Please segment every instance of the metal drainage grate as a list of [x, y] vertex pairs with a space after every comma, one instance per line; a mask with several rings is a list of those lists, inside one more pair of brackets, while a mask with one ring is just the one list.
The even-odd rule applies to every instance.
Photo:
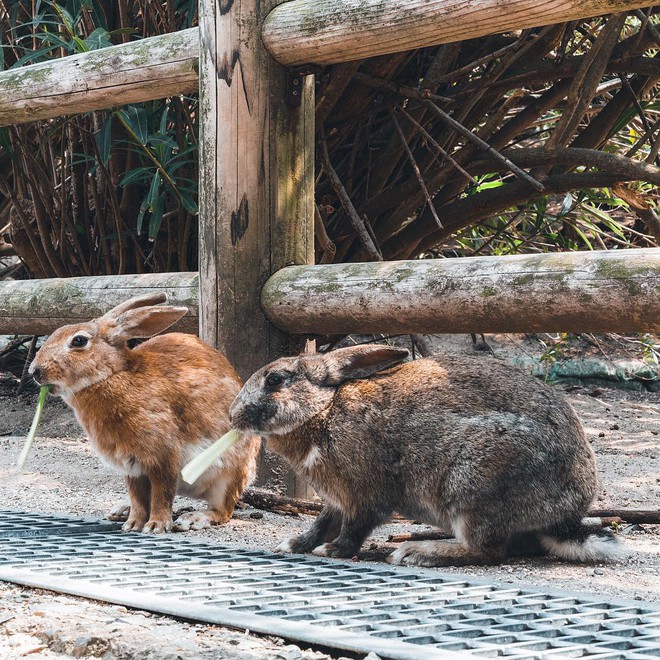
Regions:
[[50, 534], [78, 534], [82, 532], [107, 531], [120, 528], [120, 524], [114, 522], [89, 518], [77, 518], [66, 516], [49, 516], [33, 513], [5, 510], [0, 510], [0, 538], [5, 536], [22, 537], [40, 536]]
[[66, 537], [3, 538], [0, 544], [0, 579], [7, 581], [79, 595], [191, 619], [230, 626], [354, 652], [374, 652], [387, 659], [441, 658], [473, 656], [523, 658], [578, 657], [636, 660], [660, 657], [660, 607], [648, 604], [617, 602], [510, 585], [496, 585], [430, 570], [415, 570], [270, 553], [209, 544], [183, 538], [99, 532]]

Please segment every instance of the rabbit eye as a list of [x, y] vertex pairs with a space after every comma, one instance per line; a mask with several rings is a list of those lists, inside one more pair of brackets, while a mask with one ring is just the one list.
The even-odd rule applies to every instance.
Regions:
[[268, 387], [276, 387], [280, 385], [284, 382], [284, 377], [278, 374], [272, 373], [266, 377], [265, 382]]
[[89, 338], [83, 335], [75, 335], [70, 342], [70, 346], [73, 348], [80, 348], [84, 347], [88, 344]]

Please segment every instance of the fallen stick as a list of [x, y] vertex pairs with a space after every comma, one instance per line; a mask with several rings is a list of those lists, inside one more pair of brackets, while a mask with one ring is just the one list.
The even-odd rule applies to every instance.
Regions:
[[408, 541], [437, 540], [448, 539], [454, 538], [453, 534], [449, 532], [445, 532], [441, 530], [436, 530], [432, 531], [409, 533], [392, 534], [388, 536], [387, 541], [396, 543]]
[[592, 509], [586, 515], [590, 517], [599, 517], [603, 518], [612, 517], [618, 517], [623, 521], [628, 523], [647, 524], [660, 524], [660, 509]]
[[248, 488], [243, 493], [241, 499], [243, 502], [255, 508], [265, 510], [272, 510], [281, 512], [296, 513], [302, 513], [312, 515], [318, 515], [323, 507], [323, 503], [304, 499], [292, 498], [268, 491], [254, 488]]

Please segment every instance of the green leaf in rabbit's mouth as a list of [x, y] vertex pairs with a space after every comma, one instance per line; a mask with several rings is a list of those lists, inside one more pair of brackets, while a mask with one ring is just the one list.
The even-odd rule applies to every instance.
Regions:
[[45, 403], [46, 398], [50, 389], [50, 385], [42, 385], [40, 391], [37, 406], [34, 417], [23, 448], [17, 462], [17, 466], [19, 470], [22, 470], [35, 437]]
[[216, 461], [241, 437], [241, 433], [235, 429], [231, 429], [213, 444], [194, 458], [182, 469], [181, 474], [183, 480], [189, 484], [193, 484], [203, 473], [208, 468]]

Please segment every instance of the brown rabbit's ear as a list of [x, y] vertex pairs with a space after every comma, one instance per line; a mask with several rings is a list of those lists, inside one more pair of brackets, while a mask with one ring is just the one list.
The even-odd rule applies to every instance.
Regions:
[[366, 378], [378, 372], [405, 360], [409, 354], [408, 350], [399, 348], [376, 345], [370, 346], [359, 346], [340, 349], [324, 355], [324, 361], [327, 368], [326, 385], [338, 385], [347, 380]]
[[133, 338], [146, 338], [151, 337], [165, 330], [184, 316], [189, 310], [184, 307], [156, 306], [128, 310], [112, 321], [106, 333], [108, 340], [112, 343], [123, 341]]
[[132, 309], [155, 305], [162, 303], [167, 301], [167, 294], [161, 291], [159, 292], [150, 293], [135, 297], [118, 305], [104, 314], [99, 320], [106, 321], [118, 319], [124, 313]]

